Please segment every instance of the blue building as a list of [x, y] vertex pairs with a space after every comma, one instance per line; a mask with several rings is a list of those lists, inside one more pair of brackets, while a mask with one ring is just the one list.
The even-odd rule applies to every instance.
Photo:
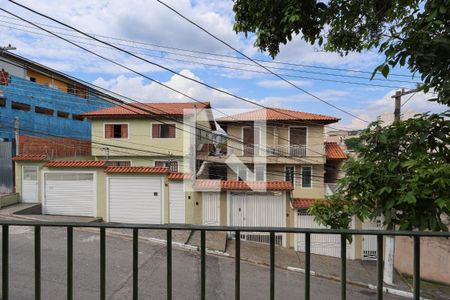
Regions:
[[116, 99], [84, 83], [57, 71], [9, 52], [0, 52], [0, 193], [11, 192], [13, 176], [11, 157], [16, 154], [16, 135], [29, 137], [52, 138], [69, 138], [81, 140], [90, 140], [91, 131], [90, 124], [81, 114], [114, 105], [110, 103]]

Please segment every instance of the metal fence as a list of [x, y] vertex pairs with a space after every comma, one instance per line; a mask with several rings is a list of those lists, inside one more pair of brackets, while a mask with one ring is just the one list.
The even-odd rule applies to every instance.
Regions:
[[[311, 234], [335, 234], [340, 236], [341, 246], [341, 299], [346, 299], [347, 270], [346, 265], [346, 239], [348, 235], [373, 235], [377, 237], [377, 299], [383, 299], [383, 236], [408, 236], [414, 238], [414, 262], [413, 289], [414, 299], [420, 299], [420, 237], [450, 237], [450, 232], [387, 231], [383, 230], [343, 230], [269, 227], [247, 227], [180, 225], [157, 225], [106, 223], [82, 223], [19, 221], [0, 221], [2, 228], [2, 300], [9, 300], [9, 226], [34, 226], [34, 255], [35, 299], [41, 299], [41, 227], [55, 227], [66, 228], [67, 234], [67, 299], [73, 299], [73, 229], [78, 227], [99, 228], [100, 241], [99, 258], [100, 270], [99, 274], [100, 280], [99, 298], [106, 299], [106, 232], [108, 228], [132, 229], [132, 299], [138, 299], [138, 241], [140, 229], [165, 230], [167, 239], [166, 253], [167, 271], [166, 285], [167, 293], [167, 299], [172, 299], [172, 232], [178, 230], [196, 230], [200, 231], [201, 240], [200, 244], [201, 278], [200, 299], [206, 299], [206, 231], [219, 231], [234, 232], [235, 236], [240, 237], [242, 233], [253, 232], [269, 233], [270, 246], [270, 277], [269, 281], [270, 287], [270, 299], [275, 299], [275, 253], [276, 235], [282, 233], [305, 234], [305, 282], [304, 299], [310, 299], [310, 267], [311, 259], [310, 254]], [[240, 270], [241, 254], [240, 239], [237, 238], [235, 246], [235, 299], [240, 299]]]

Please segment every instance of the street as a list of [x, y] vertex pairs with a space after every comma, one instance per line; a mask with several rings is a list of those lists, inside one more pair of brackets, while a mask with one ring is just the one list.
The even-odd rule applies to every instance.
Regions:
[[[10, 227], [10, 299], [34, 299], [34, 240], [33, 229], [28, 227]], [[66, 299], [66, 229], [50, 228], [42, 228], [42, 299]], [[74, 229], [74, 299], [99, 299], [99, 234]], [[107, 299], [131, 299], [132, 279], [132, 240], [107, 235], [106, 279]], [[166, 299], [166, 246], [143, 241], [139, 242], [139, 299]], [[173, 246], [173, 299], [200, 299], [200, 257], [198, 252], [183, 250]], [[208, 255], [206, 262], [206, 299], [234, 299], [234, 259]], [[269, 299], [269, 267], [241, 262], [241, 299]], [[302, 298], [304, 293], [304, 279], [302, 274], [276, 269], [276, 299]], [[340, 283], [333, 281], [311, 277], [311, 299], [338, 299], [340, 294]], [[375, 299], [375, 291], [348, 285], [347, 293], [348, 299]], [[385, 294], [385, 299], [404, 299], [399, 297]]]

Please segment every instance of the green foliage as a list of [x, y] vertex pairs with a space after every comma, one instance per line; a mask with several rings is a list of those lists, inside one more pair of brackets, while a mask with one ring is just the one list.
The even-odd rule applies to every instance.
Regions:
[[255, 46], [263, 51], [267, 51], [274, 57], [278, 54], [280, 43], [285, 44], [296, 35], [301, 36], [306, 42], [322, 46], [325, 50], [338, 52], [345, 55], [353, 51], [359, 52], [369, 49], [375, 48], [385, 55], [385, 62], [374, 70], [374, 74], [379, 71], [385, 78], [394, 66], [406, 66], [414, 73], [419, 72], [424, 83], [423, 90], [428, 91], [431, 87], [439, 94], [436, 101], [450, 106], [450, 0], [431, 0], [427, 1], [413, 0], [332, 0], [323, 2], [315, 0], [234, 0], [235, 19], [234, 30], [238, 32], [256, 32]]
[[348, 159], [344, 166], [346, 176], [338, 181], [337, 192], [326, 202], [319, 202], [312, 207], [311, 211], [316, 217], [317, 221], [335, 228], [348, 228], [348, 215], [355, 215], [362, 220], [371, 219], [384, 214], [386, 226], [391, 229], [398, 225], [401, 230], [413, 230], [411, 229], [442, 231], [447, 230], [447, 226], [441, 222], [441, 215], [448, 215], [450, 211], [450, 112], [441, 114], [423, 114], [391, 126], [383, 127], [377, 122], [371, 124], [361, 135], [361, 140], [364, 146], [359, 148], [358, 159]]
[[348, 138], [344, 140], [344, 142], [346, 146], [349, 150], [358, 150], [361, 145], [361, 141], [360, 138], [356, 137], [351, 137], [353, 138]]

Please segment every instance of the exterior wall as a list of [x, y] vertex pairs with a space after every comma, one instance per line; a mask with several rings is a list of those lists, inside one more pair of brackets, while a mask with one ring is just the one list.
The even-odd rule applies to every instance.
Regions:
[[[166, 155], [179, 156], [183, 156], [184, 142], [183, 137], [188, 134], [179, 129], [181, 123], [177, 123], [176, 138], [160, 139], [153, 139], [151, 135], [152, 131], [152, 123], [160, 124], [160, 122], [148, 119], [94, 119], [92, 122], [92, 139], [93, 143], [92, 154], [95, 156], [106, 156], [104, 148], [109, 147], [109, 157], [116, 156], [151, 156], [155, 152], [154, 157], [163, 152]], [[127, 123], [129, 132], [127, 139], [104, 139], [104, 124], [110, 124], [112, 123]], [[166, 123], [175, 123], [167, 119]]]
[[90, 141], [70, 138], [48, 137], [22, 136], [19, 136], [19, 154], [44, 154], [48, 157], [81, 156], [89, 156], [91, 153], [91, 145]]
[[[421, 252], [420, 268], [421, 278], [426, 280], [450, 284], [450, 255], [450, 239], [433, 237], [423, 237], [420, 239], [421, 243], [420, 253]], [[394, 266], [398, 272], [407, 274], [412, 276], [413, 272], [413, 239], [409, 237], [395, 237], [395, 247]]]
[[193, 224], [200, 225], [202, 224], [202, 192], [195, 191], [194, 193], [193, 191], [193, 208], [194, 220]]
[[[111, 104], [91, 94], [88, 99], [79, 97], [39, 84], [14, 76], [10, 76], [10, 83], [7, 85], [0, 85], [0, 89], [6, 98], [6, 107], [0, 107], [0, 121], [4, 127], [0, 134], [0, 138], [4, 138], [10, 140], [14, 140], [14, 127], [15, 119], [19, 118], [20, 135], [37, 136], [50, 136], [54, 135], [73, 138], [84, 139], [89, 139], [91, 135], [91, 127], [89, 121], [72, 120], [72, 114], [78, 115], [90, 111], [111, 106]], [[23, 103], [31, 106], [31, 111], [26, 111], [16, 110], [11, 108], [11, 101]], [[34, 112], [36, 106], [42, 107], [54, 110], [54, 114], [51, 116]], [[69, 118], [56, 117], [57, 111], [69, 112]]]
[[42, 84], [45, 85], [53, 85], [58, 87], [58, 89], [64, 92], [67, 92], [68, 88], [67, 84], [63, 82], [48, 76], [42, 74], [33, 70], [27, 70], [26, 72], [28, 77], [33, 77], [36, 79], [36, 83]]
[[144, 166], [153, 167], [155, 162], [155, 161], [168, 160], [174, 160], [178, 161], [179, 172], [183, 172], [183, 163], [184, 157], [178, 156], [108, 156], [110, 157], [102, 156], [96, 156], [95, 158], [98, 160], [121, 161], [131, 161], [131, 166]]
[[0, 196], [0, 208], [19, 203], [19, 195], [16, 193], [11, 193], [13, 194], [9, 194]]

